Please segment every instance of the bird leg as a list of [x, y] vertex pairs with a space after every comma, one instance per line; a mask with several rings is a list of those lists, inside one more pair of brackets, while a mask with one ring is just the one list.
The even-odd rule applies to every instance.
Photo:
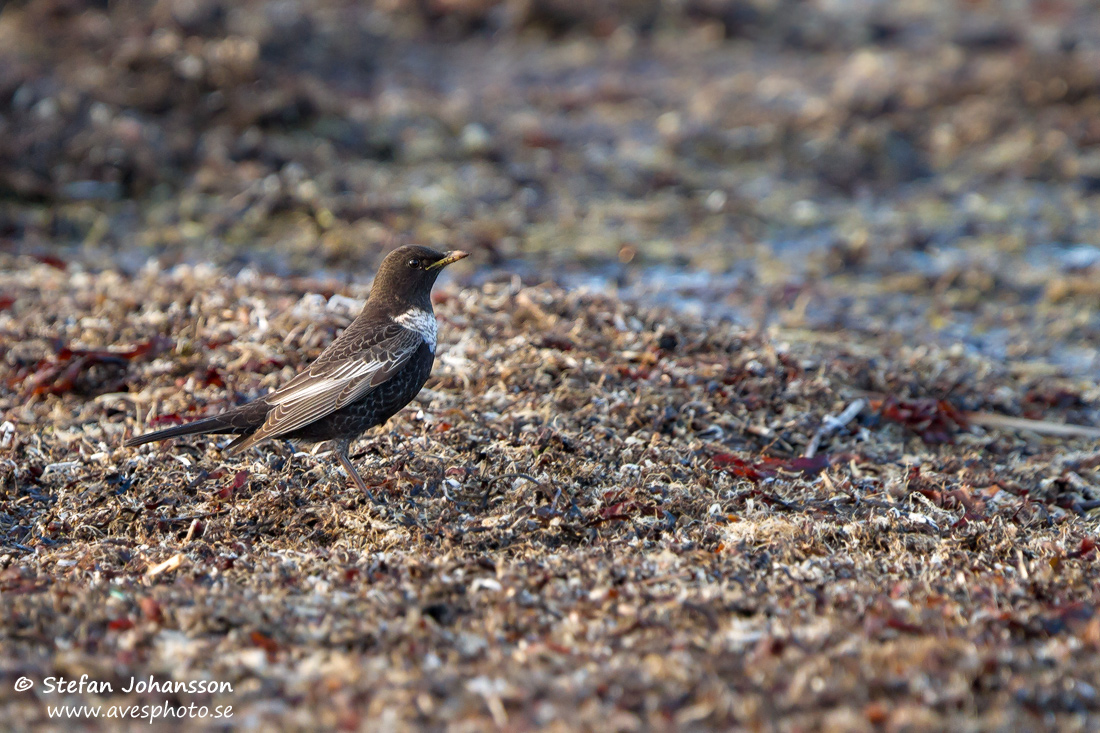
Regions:
[[336, 453], [342, 467], [355, 484], [359, 490], [365, 493], [372, 503], [378, 503], [365, 482], [359, 474], [352, 463], [348, 455], [349, 441], [338, 441], [336, 445]]

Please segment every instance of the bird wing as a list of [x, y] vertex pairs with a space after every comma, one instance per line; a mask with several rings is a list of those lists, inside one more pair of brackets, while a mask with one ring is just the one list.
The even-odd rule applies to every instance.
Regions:
[[360, 399], [389, 379], [407, 363], [423, 342], [422, 335], [399, 324], [391, 323], [371, 331], [369, 336], [349, 339], [343, 343], [334, 343], [311, 367], [283, 387], [262, 399], [272, 406], [263, 425], [253, 433], [229, 446], [234, 452], [245, 449], [267, 438], [288, 434]]

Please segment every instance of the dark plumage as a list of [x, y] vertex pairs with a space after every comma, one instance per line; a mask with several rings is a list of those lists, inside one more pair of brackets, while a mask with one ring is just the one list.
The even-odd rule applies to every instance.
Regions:
[[350, 326], [310, 366], [284, 386], [252, 402], [211, 417], [129, 439], [126, 447], [185, 435], [215, 433], [239, 435], [227, 447], [229, 453], [241, 451], [271, 437], [314, 442], [333, 440], [342, 466], [362, 491], [368, 489], [348, 458], [348, 445], [367, 429], [382, 424], [414, 398], [427, 380], [435, 358], [436, 324], [429, 295], [439, 273], [446, 266], [468, 255], [463, 252], [442, 253], [421, 246], [403, 246], [390, 253], [380, 266], [364, 308]]

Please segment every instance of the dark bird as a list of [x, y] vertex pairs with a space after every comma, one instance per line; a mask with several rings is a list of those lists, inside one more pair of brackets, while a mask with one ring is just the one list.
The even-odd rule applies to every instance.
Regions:
[[445, 254], [422, 246], [403, 246], [388, 254], [379, 268], [366, 303], [360, 314], [311, 366], [282, 387], [262, 397], [220, 414], [126, 440], [126, 447], [192, 434], [238, 434], [226, 449], [232, 455], [271, 437], [308, 442], [334, 441], [340, 463], [361, 491], [368, 488], [347, 456], [350, 444], [369, 428], [383, 424], [418, 395], [430, 373], [435, 358], [437, 325], [429, 294], [442, 268], [467, 256], [466, 252], [456, 251]]

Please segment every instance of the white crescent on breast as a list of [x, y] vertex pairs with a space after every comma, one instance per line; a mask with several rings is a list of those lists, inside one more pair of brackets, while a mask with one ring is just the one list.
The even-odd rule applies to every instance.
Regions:
[[432, 312], [419, 308], [411, 308], [400, 315], [393, 317], [393, 321], [408, 329], [419, 333], [434, 355], [437, 339], [437, 320]]

